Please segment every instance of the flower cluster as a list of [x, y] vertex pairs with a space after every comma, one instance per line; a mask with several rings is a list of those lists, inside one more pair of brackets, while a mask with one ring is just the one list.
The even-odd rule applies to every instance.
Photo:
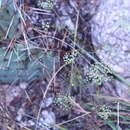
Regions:
[[99, 109], [98, 115], [103, 119], [106, 120], [110, 117], [111, 111], [109, 107], [105, 105], [102, 105]]
[[55, 6], [54, 5], [52, 0], [48, 0], [45, 2], [38, 2], [38, 6], [39, 6], [44, 9], [51, 9]]
[[74, 64], [75, 63], [75, 59], [76, 59], [78, 55], [78, 51], [76, 50], [71, 53], [73, 54], [65, 54], [63, 58], [65, 63], [68, 64]]
[[49, 22], [45, 23], [42, 23], [42, 27], [44, 30], [48, 30], [51, 26]]
[[54, 104], [56, 105], [61, 109], [65, 111], [66, 111], [70, 110], [73, 106], [73, 104], [70, 99], [71, 97], [70, 96], [60, 95], [55, 99]]
[[97, 62], [97, 64], [91, 65], [89, 69], [88, 67], [88, 74], [87, 79], [88, 81], [92, 81], [96, 83], [98, 85], [100, 85], [105, 82], [110, 81], [112, 80], [112, 76], [108, 76], [108, 74], [112, 74], [112, 72], [107, 66], [100, 64], [100, 66]]

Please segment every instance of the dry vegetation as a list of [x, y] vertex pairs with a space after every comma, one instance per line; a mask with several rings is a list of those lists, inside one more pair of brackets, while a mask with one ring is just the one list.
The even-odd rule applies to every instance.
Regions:
[[[130, 130], [130, 100], [119, 97], [113, 92], [115, 91], [114, 86], [111, 90], [107, 89], [103, 89], [111, 86], [114, 79], [117, 79], [128, 86], [130, 85], [125, 79], [111, 70], [108, 66], [101, 62], [95, 53], [95, 50], [91, 41], [91, 19], [94, 14], [90, 12], [90, 7], [96, 8], [97, 4], [95, 1], [87, 2], [88, 6], [86, 8], [86, 13], [82, 10], [84, 3], [84, 1], [71, 0], [71, 2], [62, 0], [47, 1], [25, 0], [18, 0], [21, 2], [16, 2], [16, 0], [12, 0], [11, 3], [14, 7], [13, 17], [10, 18], [10, 22], [5, 25], [5, 28], [0, 28], [1, 42], [1, 48], [0, 53], [2, 57], [7, 56], [9, 70], [0, 72], [0, 78], [1, 82], [0, 89], [0, 130]], [[20, 77], [15, 73], [17, 63], [13, 64], [13, 59], [18, 60], [20, 65], [22, 61], [26, 59], [27, 64], [34, 64], [22, 70]], [[39, 63], [42, 68], [36, 75], [35, 73], [39, 68]], [[20, 55], [14, 57], [10, 54], [15, 53]], [[24, 55], [22, 50], [26, 50], [26, 54]], [[12, 82], [17, 76], [18, 80]], [[16, 13], [19, 20], [15, 19]], [[28, 77], [34, 77], [30, 81]], [[29, 74], [24, 76], [25, 71]], [[0, 63], [5, 62], [3, 58]], [[19, 50], [16, 46], [21, 47]], [[41, 54], [45, 54], [43, 58]], [[69, 13], [66, 14], [67, 9]], [[34, 63], [37, 62], [38, 66]], [[7, 8], [10, 4], [7, 4]], [[10, 13], [10, 9], [7, 14]], [[108, 91], [105, 94], [104, 91]], [[69, 18], [71, 18], [71, 22]]]

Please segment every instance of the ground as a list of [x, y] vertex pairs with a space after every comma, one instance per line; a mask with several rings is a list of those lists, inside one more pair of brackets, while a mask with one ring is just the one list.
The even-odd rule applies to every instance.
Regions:
[[[26, 0], [19, 3], [17, 3], [20, 14], [20, 20], [19, 26], [15, 35], [16, 36], [11, 45], [13, 47], [18, 44], [32, 45], [43, 50], [47, 55], [51, 55], [53, 60], [53, 65], [49, 68], [48, 73], [53, 67], [53, 72], [41, 79], [41, 78], [28, 82], [24, 81], [15, 83], [1, 83], [0, 88], [0, 129], [3, 130], [122, 130], [130, 130], [130, 115], [129, 110], [130, 104], [130, 100], [125, 98], [119, 97], [113, 84], [115, 77], [109, 67], [96, 61], [100, 61], [95, 52], [91, 37], [91, 19], [96, 13], [100, 0], [94, 0], [87, 1], [83, 0], [52, 0], [54, 1], [46, 0], [41, 1], [39, 0]], [[10, 40], [2, 40], [1, 42], [2, 46], [9, 46]], [[57, 65], [56, 63], [56, 57], [60, 58]]]

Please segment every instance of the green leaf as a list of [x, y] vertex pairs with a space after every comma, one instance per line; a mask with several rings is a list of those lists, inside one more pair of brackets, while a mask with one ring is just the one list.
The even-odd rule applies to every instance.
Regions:
[[0, 48], [0, 82], [2, 83], [6, 83], [19, 82], [17, 81], [21, 82], [25, 81], [26, 82], [30, 82], [35, 80], [39, 80], [47, 77], [53, 73], [53, 65], [54, 65], [53, 61], [55, 60], [55, 63], [58, 64], [59, 64], [59, 57], [47, 56], [49, 55], [45, 54], [42, 50], [37, 49], [33, 49], [33, 47], [30, 49], [29, 50], [31, 54], [30, 57], [32, 58], [29, 58], [28, 50], [27, 50], [25, 46], [21, 44], [17, 44], [16, 47], [9, 51], [7, 54], [5, 53], [7, 48], [5, 47]]
[[118, 130], [113, 122], [109, 121], [107, 121], [107, 123], [109, 126], [109, 128], [110, 126], [112, 130]]
[[18, 12], [15, 7], [13, 2], [9, 1], [9, 2], [3, 5], [2, 4], [1, 0], [0, 3], [1, 1], [0, 16], [0, 40], [2, 40], [6, 39], [10, 40], [14, 37], [16, 33], [19, 28], [19, 16]]

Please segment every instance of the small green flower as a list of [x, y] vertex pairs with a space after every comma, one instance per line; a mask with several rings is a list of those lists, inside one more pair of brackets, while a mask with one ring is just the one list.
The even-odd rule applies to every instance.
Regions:
[[70, 99], [71, 97], [70, 96], [60, 95], [54, 100], [54, 104], [56, 105], [63, 110], [66, 111], [70, 110], [73, 106], [73, 104]]
[[74, 64], [76, 59], [78, 55], [78, 51], [76, 50], [71, 53], [73, 54], [66, 54], [63, 58], [65, 63], [68, 64]]
[[101, 69], [102, 67], [102, 71], [105, 73], [110, 74], [114, 73], [112, 71], [108, 66], [109, 65], [105, 65], [105, 64], [101, 62], [100, 66], [97, 62], [96, 65], [101, 67], [99, 68]]
[[103, 119], [106, 120], [110, 117], [111, 111], [109, 107], [105, 105], [102, 105], [99, 109], [98, 115]]
[[53, 9], [54, 6], [53, 1], [49, 0], [45, 1], [47, 2], [40, 2], [39, 0], [38, 5], [39, 6], [44, 9]]
[[91, 65], [88, 69], [88, 71], [87, 80], [95, 82], [97, 85], [100, 85], [105, 82], [110, 81], [112, 80], [112, 76], [108, 76], [107, 74], [112, 74], [112, 72], [108, 67], [103, 65], [95, 64], [96, 65]]
[[48, 21], [45, 25], [45, 23], [42, 23], [42, 27], [45, 31], [46, 30], [50, 28], [50, 23]]

